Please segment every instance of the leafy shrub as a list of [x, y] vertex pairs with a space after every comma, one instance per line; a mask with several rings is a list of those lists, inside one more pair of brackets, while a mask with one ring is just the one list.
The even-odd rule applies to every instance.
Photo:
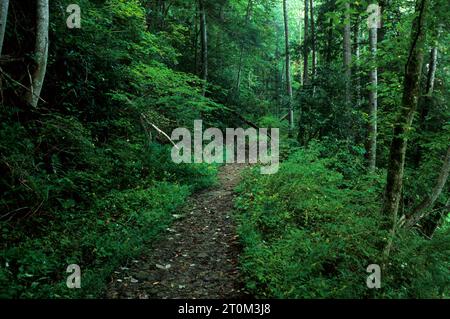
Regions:
[[[421, 289], [421, 295], [428, 297], [441, 296], [445, 290], [445, 279], [448, 274], [448, 248], [434, 251], [432, 260], [428, 258], [431, 247], [444, 247], [450, 238], [443, 235], [432, 241], [426, 241], [414, 234], [400, 232], [395, 239], [387, 270], [383, 275], [381, 291], [366, 288], [367, 266], [371, 264], [383, 264], [383, 251], [390, 235], [381, 226], [378, 195], [382, 187], [379, 176], [364, 176], [352, 182], [347, 181], [341, 173], [329, 168], [333, 166], [336, 157], [320, 158], [324, 146], [313, 143], [310, 148], [297, 151], [286, 162], [282, 163], [277, 174], [269, 176], [258, 175], [258, 170], [249, 170], [238, 188], [240, 195], [237, 200], [239, 233], [245, 249], [241, 257], [241, 266], [246, 279], [247, 289], [257, 297], [294, 298], [327, 298], [412, 297]], [[404, 268], [406, 264], [410, 266], [406, 274]], [[417, 288], [429, 284], [429, 289]], [[356, 155], [347, 154], [348, 159]]]
[[[56, 213], [58, 218], [48, 224], [41, 225], [46, 235], [38, 238], [31, 236], [14, 245], [8, 245], [0, 254], [0, 282], [5, 289], [0, 294], [1, 298], [48, 298], [71, 297], [95, 297], [101, 293], [112, 270], [127, 259], [140, 254], [143, 246], [156, 238], [159, 233], [169, 225], [172, 219], [171, 213], [175, 212], [184, 202], [189, 193], [188, 187], [161, 181], [150, 188], [120, 191], [114, 191], [104, 198], [97, 200], [94, 208], [90, 211], [82, 212], [73, 210]], [[65, 288], [65, 268], [72, 263], [79, 264], [82, 270], [82, 289], [74, 291]], [[8, 234], [14, 231], [8, 224], [1, 223], [2, 230]]]

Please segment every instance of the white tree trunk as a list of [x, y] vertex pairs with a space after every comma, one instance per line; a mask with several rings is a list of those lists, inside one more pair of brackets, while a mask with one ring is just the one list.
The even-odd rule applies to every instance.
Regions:
[[[236, 90], [235, 94], [238, 98], [239, 97], [241, 84], [241, 80], [242, 74], [243, 65], [244, 45], [245, 45], [244, 40], [241, 40], [240, 47], [238, 70], [236, 84]], [[249, 0], [248, 3], [246, 11], [244, 28], [247, 28], [249, 20], [251, 15], [252, 7], [253, 5], [252, 0]]]
[[435, 76], [437, 64], [437, 46], [434, 46], [431, 50], [430, 55], [430, 59], [429, 64], [427, 81], [426, 90], [426, 95], [432, 95], [434, 88]]
[[345, 20], [346, 20], [344, 28], [344, 63], [346, 82], [346, 94], [345, 96], [347, 105], [350, 105], [351, 101], [351, 32], [350, 9], [350, 4], [348, 1], [345, 5]]
[[[369, 102], [370, 106], [369, 117], [369, 169], [373, 171], [376, 167], [377, 143], [377, 107], [378, 101], [377, 97], [378, 71], [376, 65], [371, 68], [370, 75], [370, 82], [371, 88], [369, 91]], [[372, 56], [373, 61], [371, 62], [376, 63], [377, 41], [377, 28], [369, 28], [370, 48]]]
[[303, 63], [303, 85], [309, 85], [309, 74], [308, 70], [309, 48], [309, 44], [310, 40], [309, 31], [309, 0], [305, 0], [304, 3], [304, 39], [303, 44], [304, 42]]
[[294, 126], [293, 112], [292, 103], [292, 98], [293, 94], [290, 70], [290, 59], [289, 36], [289, 30], [288, 17], [287, 4], [287, 0], [283, 0], [284, 25], [285, 31], [285, 43], [286, 65], [286, 84], [288, 97], [289, 115], [288, 117], [289, 121], [289, 130], [291, 134]]
[[5, 32], [6, 30], [6, 26], [8, 11], [9, 4], [9, 0], [1, 0], [0, 9], [0, 55], [1, 57]]
[[30, 92], [27, 93], [26, 99], [28, 103], [34, 107], [37, 107], [45, 77], [48, 57], [49, 34], [49, 0], [37, 0], [37, 20], [36, 33], [35, 56], [36, 68], [31, 79], [31, 83]]
[[205, 96], [208, 77], [208, 41], [207, 30], [206, 11], [203, 0], [199, 0], [200, 20], [201, 38], [202, 52], [202, 56], [201, 61], [202, 59], [202, 79], [204, 82], [203, 86], [202, 95]]

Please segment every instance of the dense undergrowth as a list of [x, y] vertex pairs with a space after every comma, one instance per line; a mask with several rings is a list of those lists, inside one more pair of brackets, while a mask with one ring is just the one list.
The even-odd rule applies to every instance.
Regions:
[[[35, 47], [37, 37], [36, 0], [11, 1], [0, 60], [0, 298], [100, 298], [113, 269], [150, 247], [191, 193], [214, 184], [217, 166], [194, 164], [176, 165], [171, 161], [168, 134], [178, 127], [192, 129], [194, 120], [202, 119], [204, 127], [243, 127], [280, 128], [280, 172], [263, 177], [258, 169], [246, 171], [237, 200], [239, 231], [244, 247], [241, 263], [248, 290], [256, 297], [317, 298], [375, 297], [398, 298], [449, 297], [450, 269], [449, 184], [443, 187], [428, 215], [419, 222], [421, 231], [397, 231], [388, 259], [382, 254], [391, 236], [380, 215], [394, 125], [402, 107], [402, 86], [414, 12], [414, 2], [401, 0], [389, 1], [383, 9], [383, 29], [374, 63], [364, 20], [368, 13], [365, 2], [351, 2], [351, 20], [346, 19], [345, 1], [311, 1], [311, 38], [304, 33], [310, 28], [292, 15], [307, 12], [302, 1], [289, 1], [290, 20], [284, 18], [282, 1], [217, 0], [77, 0], [81, 10], [81, 28], [67, 28], [68, 8], [72, 0], [49, 0], [48, 53], [46, 68], [39, 68]], [[424, 63], [418, 95], [417, 114], [409, 131], [399, 215], [408, 215], [430, 193], [441, 170], [450, 135], [448, 31], [445, 26], [447, 2], [435, 0], [428, 14], [426, 53], [439, 52], [435, 73], [429, 63]], [[370, 106], [369, 92], [378, 95], [376, 173], [368, 173]], [[347, 67], [342, 48], [344, 29], [354, 29], [355, 47], [350, 78], [343, 78]], [[384, 263], [381, 290], [370, 290], [366, 287], [367, 265]], [[35, 107], [27, 102], [34, 72], [39, 69], [46, 71], [39, 102]], [[82, 289], [66, 288], [66, 266], [79, 263], [82, 271]], [[369, 74], [377, 64], [378, 84], [374, 87]], [[287, 119], [292, 105], [295, 119], [291, 132]], [[282, 33], [290, 27], [290, 40]], [[292, 80], [292, 94], [287, 83]]]
[[[431, 241], [411, 232], [398, 232], [388, 259], [383, 259], [383, 253], [390, 236], [389, 232], [383, 229], [379, 211], [383, 186], [383, 174], [361, 174], [362, 160], [356, 150], [343, 147], [334, 154], [332, 143], [314, 143], [307, 148], [295, 151], [280, 167], [279, 173], [271, 176], [262, 176], [257, 169], [248, 170], [238, 188], [240, 195], [236, 202], [239, 232], [244, 248], [241, 258], [241, 267], [246, 279], [246, 288], [257, 297], [272, 298], [402, 298], [420, 297], [427, 298], [449, 296], [450, 261], [449, 256], [450, 240], [448, 222], [437, 231]], [[367, 289], [366, 282], [368, 275], [366, 269], [370, 264], [387, 264], [387, 271], [382, 273], [382, 289]]]
[[[170, 225], [173, 214], [184, 204], [186, 197], [193, 191], [215, 183], [216, 170], [215, 166], [189, 166], [181, 167], [172, 163], [167, 150], [156, 144], [142, 156], [141, 169], [153, 171], [152, 178], [133, 178], [129, 167], [121, 175], [115, 175], [116, 170], [96, 172], [95, 180], [85, 172], [75, 171], [66, 174], [54, 183], [45, 184], [53, 189], [43, 189], [43, 184], [36, 188], [47, 192], [46, 201], [51, 208], [15, 221], [8, 220], [0, 222], [4, 242], [1, 255], [0, 286], [7, 289], [2, 289], [0, 296], [4, 298], [40, 298], [81, 297], [85, 298], [101, 296], [112, 271], [130, 258], [138, 256], [158, 237], [159, 233]], [[68, 264], [79, 264], [82, 270], [82, 289], [66, 289], [66, 279], [68, 275], [65, 271]], [[31, 176], [33, 185], [43, 183], [50, 176], [43, 174], [39, 176]], [[118, 189], [112, 186], [127, 183], [128, 188]], [[101, 191], [102, 183], [105, 188], [112, 187], [111, 191]], [[73, 194], [62, 200], [62, 193]], [[130, 179], [125, 181], [127, 175]]]
[[[139, 1], [78, 1], [83, 13], [82, 29], [67, 29], [63, 14], [70, 1], [51, 1], [49, 62], [42, 99], [38, 108], [32, 108], [22, 100], [22, 88], [11, 76], [2, 78], [2, 106], [0, 110], [0, 234], [0, 298], [38, 298], [97, 297], [101, 296], [112, 270], [128, 259], [143, 252], [171, 222], [173, 212], [177, 211], [190, 193], [215, 183], [216, 167], [205, 165], [175, 165], [171, 159], [167, 139], [151, 128], [153, 123], [169, 134], [175, 126], [191, 127], [195, 118], [200, 118], [219, 106], [201, 95], [201, 81], [194, 75], [174, 70], [180, 56], [174, 46], [175, 37], [150, 32], [147, 27], [145, 9]], [[3, 54], [28, 57], [34, 37], [27, 28], [33, 28], [33, 1], [11, 3], [11, 11], [21, 13], [25, 17], [10, 15], [8, 23], [7, 44]], [[82, 289], [67, 289], [66, 283], [68, 264], [79, 264], [82, 272]], [[16, 75], [26, 71], [26, 62], [2, 65], [2, 73]]]

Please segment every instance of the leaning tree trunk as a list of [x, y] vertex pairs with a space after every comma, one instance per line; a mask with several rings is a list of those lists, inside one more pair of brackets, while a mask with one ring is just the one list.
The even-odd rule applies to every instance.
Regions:
[[9, 4], [9, 0], [1, 0], [0, 11], [0, 55], [1, 57], [5, 32], [6, 30], [6, 26], [8, 11]]
[[304, 42], [303, 49], [303, 85], [308, 85], [309, 83], [308, 61], [309, 55], [309, 19], [308, 20], [309, 14], [309, 0], [305, 0], [304, 3], [304, 37], [303, 44]]
[[201, 74], [201, 78], [204, 82], [203, 84], [202, 95], [205, 96], [206, 92], [207, 83], [208, 77], [208, 44], [207, 29], [206, 12], [203, 0], [199, 0], [200, 21], [201, 43], [202, 50], [201, 59], [202, 70]]
[[433, 207], [437, 199], [442, 192], [449, 175], [450, 169], [450, 147], [449, 145], [445, 158], [435, 185], [431, 193], [425, 197], [421, 203], [414, 209], [412, 214], [407, 218], [405, 223], [405, 227], [411, 227], [417, 224], [420, 220], [428, 215]]
[[416, 13], [418, 13], [413, 22], [411, 34], [411, 44], [405, 70], [402, 101], [399, 115], [394, 126], [393, 137], [390, 148], [390, 153], [387, 172], [387, 179], [384, 202], [382, 211], [385, 216], [393, 219], [394, 225], [396, 223], [403, 183], [404, 168], [407, 145], [407, 135], [411, 127], [418, 100], [419, 92], [419, 83], [423, 59], [423, 49], [425, 38], [425, 31], [424, 27], [426, 11], [425, 8], [427, 0], [417, 0], [416, 5]]
[[369, 27], [369, 38], [370, 48], [372, 59], [372, 64], [370, 72], [370, 79], [369, 102], [370, 107], [369, 110], [369, 128], [368, 132], [369, 140], [368, 152], [369, 158], [369, 170], [374, 171], [376, 167], [377, 147], [377, 119], [378, 97], [378, 93], [377, 89], [378, 83], [378, 72], [376, 64], [377, 44], [377, 37], [378, 29], [374, 26]]
[[289, 131], [291, 135], [294, 125], [293, 113], [292, 102], [292, 98], [293, 94], [292, 87], [290, 69], [290, 58], [289, 35], [288, 15], [287, 6], [287, 0], [283, 0], [284, 25], [285, 33], [285, 46], [286, 64], [285, 68], [286, 72], [286, 84], [288, 99], [289, 117], [288, 115], [289, 123]]
[[346, 89], [345, 100], [348, 107], [351, 103], [351, 32], [350, 9], [350, 3], [346, 1], [345, 6], [345, 12], [344, 39], [343, 43], [344, 47], [344, 65], [345, 73]]
[[46, 72], [47, 62], [48, 56], [49, 34], [49, 0], [37, 0], [37, 17], [36, 36], [35, 53], [34, 51], [36, 67], [31, 79], [30, 91], [26, 94], [26, 100], [32, 107], [37, 107], [43, 85]]
[[[427, 195], [420, 204], [415, 207], [411, 215], [406, 218], [405, 227], [412, 227], [422, 219], [430, 214], [430, 211], [433, 207], [435, 202], [441, 193], [448, 178], [450, 167], [450, 147], [449, 145], [441, 170], [431, 194]], [[437, 46], [435, 45], [431, 50], [430, 55], [429, 66], [426, 85], [424, 107], [422, 114], [422, 124], [428, 112], [428, 102], [432, 97], [434, 86], [435, 76], [437, 64]]]

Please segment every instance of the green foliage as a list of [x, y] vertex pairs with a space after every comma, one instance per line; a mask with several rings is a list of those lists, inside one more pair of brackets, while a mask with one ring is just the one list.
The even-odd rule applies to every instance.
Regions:
[[[351, 2], [350, 21], [359, 43], [359, 56], [353, 53], [350, 103], [346, 102], [342, 49], [343, 6], [346, 1], [325, 0], [314, 3], [315, 37], [304, 37], [302, 1], [288, 1], [295, 131], [288, 135], [286, 89], [283, 15], [281, 1], [204, 0], [208, 33], [208, 82], [200, 80], [202, 61], [197, 1], [78, 0], [82, 13], [81, 29], [66, 28], [66, 9], [72, 0], [50, 1], [50, 33], [48, 66], [38, 108], [31, 108], [24, 101], [35, 65], [33, 50], [36, 42], [34, 0], [11, 1], [1, 61], [0, 156], [0, 298], [100, 297], [112, 270], [150, 245], [166, 227], [190, 193], [216, 183], [217, 166], [172, 163], [168, 138], [154, 129], [154, 125], [168, 134], [176, 127], [192, 128], [194, 119], [203, 119], [205, 125], [222, 128], [244, 126], [242, 117], [262, 127], [280, 128], [280, 171], [274, 176], [260, 176], [257, 169], [247, 172], [236, 203], [239, 210], [240, 235], [244, 245], [242, 266], [249, 290], [257, 297], [345, 298], [350, 297], [449, 297], [449, 217], [441, 213], [449, 198], [448, 184], [436, 202], [436, 212], [430, 219], [432, 238], [423, 233], [397, 231], [380, 291], [369, 291], [365, 285], [367, 264], [382, 263], [382, 251], [390, 238], [379, 217], [393, 126], [399, 113], [414, 10], [413, 1], [392, 0], [384, 8], [376, 59], [372, 59], [365, 27], [367, 1]], [[448, 9], [448, 1], [432, 0], [424, 31], [427, 35], [425, 60], [432, 46], [439, 50], [434, 93], [425, 95], [427, 63], [423, 67], [418, 109], [409, 136], [400, 214], [409, 213], [434, 185], [448, 144], [449, 129]], [[376, 65], [378, 69], [378, 104], [377, 171], [367, 174], [366, 150], [368, 116], [369, 71]], [[66, 267], [73, 262], [83, 266], [83, 290], [70, 291], [65, 287]], [[316, 73], [312, 74], [312, 53], [309, 58], [310, 83], [302, 83], [304, 51], [311, 50], [315, 39]], [[203, 84], [208, 88], [203, 97]]]
[[[177, 165], [172, 162], [167, 140], [149, 127], [151, 122], [169, 133], [176, 126], [191, 126], [193, 120], [213, 110], [219, 110], [222, 106], [200, 95], [200, 81], [196, 76], [174, 70], [179, 54], [164, 34], [154, 34], [147, 31], [145, 7], [138, 0], [79, 1], [82, 12], [82, 29], [68, 30], [65, 24], [65, 8], [72, 2], [59, 0], [51, 2], [50, 54], [42, 102], [39, 108], [31, 110], [14, 100], [16, 86], [9, 83], [2, 88], [5, 104], [1, 110], [0, 141], [0, 192], [0, 227], [2, 235], [0, 249], [0, 298], [37, 298], [100, 297], [113, 269], [128, 259], [139, 255], [171, 222], [173, 213], [181, 208], [190, 192], [212, 185], [215, 181], [216, 167], [208, 165]], [[73, 291], [66, 288], [66, 266], [73, 263], [80, 264], [83, 274], [82, 289]], [[30, 17], [25, 2], [14, 4], [16, 10]], [[18, 56], [27, 48], [19, 45], [12, 48]], [[13, 68], [6, 67], [7, 72], [18, 72]], [[11, 23], [22, 23], [12, 16]], [[19, 38], [27, 34], [19, 31]]]
[[[33, 219], [28, 221], [35, 224], [40, 221], [39, 227], [45, 235], [37, 237], [33, 236], [21, 239], [20, 243], [10, 245], [2, 251], [0, 258], [1, 262], [0, 282], [9, 289], [2, 291], [1, 298], [50, 298], [73, 297], [94, 297], [100, 294], [111, 271], [127, 259], [140, 255], [143, 246], [147, 244], [169, 225], [172, 218], [171, 214], [181, 206], [189, 192], [186, 186], [161, 182], [149, 188], [120, 191], [113, 191], [104, 198], [97, 199], [92, 209], [88, 211], [80, 211], [76, 209], [74, 201], [66, 200], [63, 205], [67, 209], [53, 212], [54, 216], [51, 221]], [[65, 288], [65, 268], [72, 263], [80, 264], [83, 274], [82, 289], [74, 291]], [[4, 234], [18, 236], [18, 230], [5, 223], [0, 223]]]
[[[425, 297], [438, 297], [448, 293], [448, 247], [442, 250], [449, 241], [444, 232], [430, 242], [414, 234], [402, 234], [403, 238], [396, 238], [388, 270], [383, 276], [381, 290], [375, 292], [366, 287], [367, 265], [383, 263], [383, 251], [390, 234], [382, 229], [378, 196], [382, 189], [381, 176], [363, 176], [358, 179], [347, 180], [333, 168], [343, 160], [335, 157], [320, 157], [327, 145], [313, 143], [310, 148], [297, 151], [281, 165], [278, 174], [271, 176], [262, 176], [254, 169], [247, 172], [243, 181], [238, 188], [240, 195], [237, 200], [239, 232], [244, 248], [241, 258], [241, 267], [246, 277], [247, 289], [257, 297], [274, 298], [364, 298], [371, 297], [400, 298], [418, 295]], [[347, 154], [347, 159], [357, 160], [361, 155]], [[441, 250], [434, 250], [433, 258], [428, 258], [428, 251], [437, 247]], [[428, 285], [427, 290], [422, 287]]]

